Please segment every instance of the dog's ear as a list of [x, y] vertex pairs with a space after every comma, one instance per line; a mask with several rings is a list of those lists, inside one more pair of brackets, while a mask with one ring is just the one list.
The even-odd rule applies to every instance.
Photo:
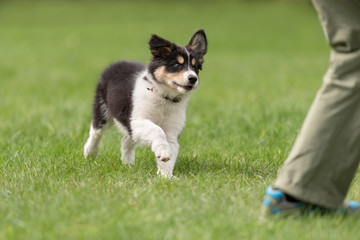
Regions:
[[204, 30], [200, 29], [202, 30], [198, 30], [192, 37], [189, 43], [186, 47], [190, 49], [200, 56], [201, 57], [202, 57], [206, 54], [207, 50], [207, 39]]
[[169, 56], [175, 47], [175, 45], [169, 41], [166, 40], [154, 34], [151, 38], [149, 42], [151, 52], [153, 56], [157, 58], [162, 57]]

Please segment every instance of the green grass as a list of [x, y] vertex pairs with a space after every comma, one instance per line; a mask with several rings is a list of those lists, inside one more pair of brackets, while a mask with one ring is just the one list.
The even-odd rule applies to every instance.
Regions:
[[[265, 187], [272, 183], [278, 170], [288, 153], [324, 74], [327, 66], [329, 52], [315, 13], [309, 3], [298, 1], [245, 1], [240, 3], [228, 1], [153, 1], [102, 2], [88, 1], [10, 1], [0, 3], [0, 231], [0, 239], [359, 239], [358, 217], [338, 218], [329, 217], [279, 220], [264, 223], [257, 221]], [[93, 94], [97, 79], [102, 69], [117, 59], [136, 59], [147, 63], [150, 57], [147, 42], [152, 32], [178, 43], [186, 44], [194, 32], [204, 27], [209, 40], [209, 49], [200, 77], [201, 85], [189, 103], [187, 124], [180, 140], [180, 151], [174, 173], [180, 180], [172, 181], [157, 178], [153, 153], [145, 147], [137, 150], [136, 165], [131, 168], [122, 165], [120, 159], [120, 136], [114, 128], [106, 134], [99, 156], [95, 159], [85, 160], [82, 155], [82, 149], [88, 135]], [[349, 198], [360, 199], [360, 180], [357, 175], [349, 193]]]

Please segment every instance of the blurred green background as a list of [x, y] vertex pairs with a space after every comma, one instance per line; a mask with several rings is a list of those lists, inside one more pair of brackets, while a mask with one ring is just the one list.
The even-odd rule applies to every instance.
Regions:
[[[258, 218], [265, 187], [272, 183], [278, 170], [288, 153], [324, 74], [328, 63], [329, 51], [316, 15], [309, 1], [134, 1], [0, 1], [0, 239], [323, 239], [360, 239], [355, 218], [339, 219], [330, 217], [280, 220], [260, 223]], [[200, 86], [189, 102], [187, 124], [180, 140], [180, 151], [174, 173], [180, 180], [168, 181], [157, 177], [153, 153], [147, 148], [137, 149], [136, 164], [132, 169], [120, 163], [120, 136], [115, 128], [106, 134], [101, 151], [96, 159], [85, 160], [81, 153], [88, 134], [91, 117], [91, 108], [95, 85], [102, 70], [111, 63], [120, 59], [134, 59], [146, 63], [151, 59], [147, 41], [154, 32], [171, 41], [185, 45], [197, 29], [205, 29], [209, 42], [208, 51], [200, 78]], [[360, 200], [359, 179], [357, 175], [348, 197]]]

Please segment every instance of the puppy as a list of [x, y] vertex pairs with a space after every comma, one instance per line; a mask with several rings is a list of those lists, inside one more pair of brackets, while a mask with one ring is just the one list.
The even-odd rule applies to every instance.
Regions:
[[135, 162], [135, 149], [137, 145], [146, 145], [150, 146], [155, 155], [158, 169], [157, 174], [166, 178], [171, 178], [179, 149], [178, 139], [185, 125], [187, 104], [190, 96], [197, 88], [199, 84], [198, 74], [202, 67], [207, 49], [207, 40], [204, 30], [199, 30], [192, 37], [187, 46], [180, 46], [153, 34], [149, 42], [152, 59], [147, 66], [139, 62], [133, 61], [120, 61], [113, 64], [104, 70], [97, 85], [93, 107], [93, 116], [90, 129], [90, 135], [84, 147], [84, 158], [97, 155], [101, 139], [106, 129], [115, 124], [123, 134], [122, 145], [121, 143], [122, 162], [130, 165]]

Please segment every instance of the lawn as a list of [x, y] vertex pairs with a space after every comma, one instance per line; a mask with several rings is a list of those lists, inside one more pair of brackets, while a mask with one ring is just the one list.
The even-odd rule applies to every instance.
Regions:
[[[315, 12], [308, 1], [273, 1], [25, 1], [4, 1], [0, 5], [0, 239], [324, 239], [359, 239], [358, 218], [315, 217], [282, 219], [264, 222], [258, 221], [260, 207], [266, 186], [274, 181], [276, 173], [288, 154], [327, 67], [329, 51]], [[85, 161], [82, 153], [91, 120], [91, 107], [96, 82], [102, 70], [109, 64], [119, 59], [136, 59], [146, 63], [151, 58], [147, 43], [152, 32], [180, 44], [187, 44], [194, 31], [204, 28], [210, 43], [200, 78], [200, 87], [189, 102], [187, 124], [180, 139], [180, 151], [174, 174], [179, 180], [167, 180], [157, 177], [154, 156], [148, 148], [138, 148], [136, 154], [136, 165], [131, 168], [123, 165], [120, 160], [120, 133], [114, 128], [106, 133], [99, 156]], [[349, 193], [349, 198], [360, 199], [360, 179], [357, 175]]]

